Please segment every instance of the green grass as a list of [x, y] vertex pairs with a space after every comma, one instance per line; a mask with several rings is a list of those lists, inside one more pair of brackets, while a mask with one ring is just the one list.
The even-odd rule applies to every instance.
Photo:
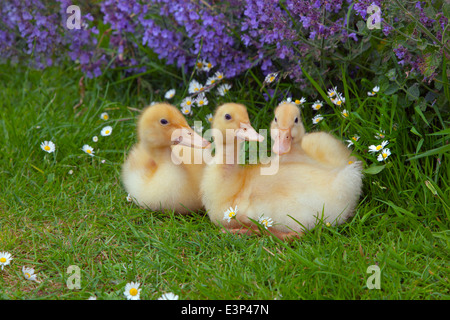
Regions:
[[[176, 87], [178, 103], [185, 87], [176, 79], [166, 74], [121, 82], [113, 74], [94, 80], [85, 80], [84, 103], [74, 110], [80, 98], [78, 83], [81, 74], [70, 69], [52, 68], [42, 72], [3, 65], [0, 72], [0, 135], [1, 139], [0, 176], [0, 251], [9, 251], [15, 259], [0, 272], [0, 299], [86, 299], [93, 295], [100, 299], [124, 299], [123, 291], [127, 281], [141, 282], [141, 299], [156, 299], [166, 292], [172, 292], [185, 299], [449, 299], [449, 180], [448, 135], [429, 135], [445, 128], [433, 123], [428, 128], [419, 115], [408, 115], [411, 111], [399, 106], [396, 95], [367, 98], [368, 84], [357, 84], [351, 79], [334, 84], [344, 89], [351, 102], [351, 119], [343, 119], [337, 107], [324, 105], [325, 120], [316, 128], [310, 121], [315, 112], [308, 106], [318, 97], [306, 97], [309, 103], [302, 112], [307, 130], [326, 130], [345, 140], [356, 134], [361, 135], [354, 149], [369, 170], [364, 179], [364, 190], [354, 217], [339, 227], [330, 227], [320, 224], [300, 240], [287, 245], [267, 235], [256, 237], [225, 234], [210, 222], [204, 211], [185, 216], [146, 211], [128, 202], [120, 180], [120, 168], [129, 149], [135, 142], [135, 117], [139, 113], [127, 107], [140, 109], [151, 101], [160, 99], [169, 88]], [[264, 102], [254, 74], [236, 80], [228, 97], [220, 98], [208, 93], [210, 105], [202, 109], [194, 109], [194, 119], [201, 120], [218, 104], [229, 100], [248, 105], [253, 125], [257, 128], [268, 128], [277, 101]], [[393, 154], [383, 168], [367, 150], [368, 145], [377, 142], [372, 136], [381, 128], [385, 130]], [[381, 289], [367, 289], [366, 282], [371, 274], [365, 271], [375, 263], [381, 268]], [[70, 265], [77, 265], [81, 271], [81, 288], [69, 290], [66, 283], [70, 275], [65, 272]], [[21, 270], [23, 265], [35, 268], [40, 284], [24, 280]], [[43, 140], [52, 140], [58, 147], [53, 155], [43, 152], [39, 146]], [[113, 125], [113, 134], [108, 137], [100, 137], [100, 129], [107, 124]], [[97, 156], [91, 158], [80, 149], [86, 143], [94, 147]], [[104, 121], [98, 117], [104, 111], [109, 112], [110, 120]], [[295, 89], [291, 85], [279, 83], [278, 90]], [[419, 156], [431, 149], [438, 149], [433, 155]], [[98, 142], [91, 141], [94, 134], [100, 138]]]

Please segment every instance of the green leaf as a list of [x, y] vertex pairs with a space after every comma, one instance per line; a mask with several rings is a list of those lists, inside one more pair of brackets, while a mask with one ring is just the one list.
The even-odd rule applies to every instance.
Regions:
[[395, 93], [399, 90], [399, 87], [397, 83], [393, 83], [389, 85], [389, 86], [384, 92], [385, 95], [391, 95]]
[[449, 20], [450, 18], [450, 3], [446, 2], [443, 5], [443, 12], [444, 16], [448, 18]]
[[413, 101], [418, 99], [420, 95], [419, 86], [417, 83], [408, 88], [407, 92], [408, 94], [408, 100]]
[[433, 155], [438, 154], [445, 153], [450, 151], [450, 143], [449, 145], [445, 145], [434, 149], [429, 150], [423, 153], [407, 159], [408, 161], [417, 159]]
[[368, 174], [374, 175], [377, 174], [383, 170], [384, 170], [385, 166], [386, 165], [376, 166], [378, 165], [374, 165], [370, 167], [363, 170], [363, 173]]

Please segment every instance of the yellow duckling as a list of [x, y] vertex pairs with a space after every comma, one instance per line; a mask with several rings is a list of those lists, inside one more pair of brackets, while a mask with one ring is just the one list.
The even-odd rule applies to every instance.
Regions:
[[199, 193], [199, 186], [204, 166], [200, 164], [189, 164], [182, 162], [173, 149], [190, 147], [199, 148], [205, 148], [209, 146], [209, 142], [202, 138], [190, 128], [185, 118], [177, 108], [164, 102], [144, 109], [138, 120], [137, 126], [138, 142], [132, 149], [122, 167], [122, 180], [125, 188], [137, 205], [154, 210], [171, 210], [183, 214], [201, 209], [202, 205]]
[[330, 167], [338, 167], [345, 166], [356, 161], [356, 158], [351, 156], [351, 151], [340, 141], [331, 135], [325, 132], [316, 132], [305, 134], [305, 130], [301, 119], [299, 107], [291, 103], [282, 103], [274, 110], [274, 119], [271, 124], [271, 135], [274, 142], [273, 147], [273, 151], [280, 156], [280, 162], [284, 163], [293, 162], [304, 162], [313, 163], [317, 165], [321, 164]]
[[[232, 103], [227, 103], [217, 108], [212, 122], [212, 126], [213, 131], [212, 135], [215, 143], [215, 152], [214, 161], [208, 164], [204, 170], [203, 178], [200, 187], [203, 203], [212, 222], [216, 224], [221, 224], [227, 229], [238, 231], [242, 226], [237, 220], [241, 220], [246, 224], [251, 224], [241, 209], [241, 190], [246, 187], [247, 179], [247, 175], [253, 170], [238, 164], [240, 146], [245, 140], [254, 141], [262, 141], [263, 137], [258, 134], [251, 126], [247, 111], [243, 105]], [[228, 221], [223, 219], [225, 211], [231, 207], [235, 208], [236, 204], [240, 207], [235, 218]]]
[[[258, 226], [253, 223], [263, 217], [272, 219], [273, 225], [267, 229], [280, 239], [290, 238], [300, 234], [316, 225], [319, 219], [332, 224], [342, 223], [352, 214], [361, 191], [361, 172], [359, 167], [356, 163], [342, 167], [333, 167], [326, 161], [320, 162], [300, 151], [291, 161], [280, 163], [278, 170], [274, 175], [261, 175], [261, 165], [249, 166], [243, 166], [236, 164], [223, 164], [217, 163], [208, 166], [205, 170], [201, 185], [202, 200], [212, 221], [217, 224], [221, 224], [233, 232], [247, 232], [243, 225], [254, 231], [258, 231]], [[235, 139], [225, 139], [223, 148], [226, 159], [228, 154], [236, 151], [236, 144], [241, 143], [240, 136], [249, 140], [254, 139], [261, 141], [251, 130], [249, 135], [242, 134], [236, 127], [240, 123], [248, 123], [248, 116], [244, 105], [226, 104], [217, 109], [213, 122], [213, 127], [221, 132], [229, 128], [235, 129]], [[300, 117], [296, 121], [294, 116], [291, 127], [280, 127], [291, 133], [286, 140], [292, 140], [291, 136], [304, 133], [304, 129], [300, 125]], [[274, 151], [289, 153], [294, 146], [290, 146], [278, 137], [274, 144]], [[228, 220], [224, 213], [228, 208], [235, 209], [235, 218]], [[226, 120], [227, 113], [235, 123]]]

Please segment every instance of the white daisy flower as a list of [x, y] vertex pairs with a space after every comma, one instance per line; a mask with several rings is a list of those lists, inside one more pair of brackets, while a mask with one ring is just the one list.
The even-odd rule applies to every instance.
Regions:
[[317, 100], [317, 101], [313, 103], [312, 108], [313, 109], [317, 111], [323, 106], [323, 103], [321, 101]]
[[264, 229], [267, 229], [273, 225], [273, 220], [269, 217], [265, 217], [261, 216], [258, 221], [261, 224], [266, 228]]
[[385, 137], [384, 132], [385, 134], [384, 130], [379, 130], [381, 131], [377, 133], [374, 137], [379, 140], [382, 139], [386, 138]]
[[173, 294], [175, 293], [169, 292], [171, 293], [166, 293], [162, 295], [162, 296], [157, 299], [158, 300], [177, 300], [179, 299], [178, 295]]
[[206, 115], [205, 119], [210, 123], [212, 122], [213, 118], [213, 114], [211, 113], [207, 115]]
[[98, 142], [98, 138], [99, 137], [95, 136], [92, 138], [93, 142]]
[[25, 278], [26, 279], [32, 281], [36, 281], [37, 283], [36, 275], [34, 273], [34, 268], [28, 268], [24, 266], [23, 265], [22, 271]]
[[374, 96], [377, 92], [378, 93], [380, 88], [378, 87], [380, 86], [376, 86], [371, 90], [373, 91], [366, 93], [370, 96]]
[[97, 297], [96, 296], [92, 296], [87, 299], [88, 300], [97, 300]]
[[328, 97], [333, 98], [337, 93], [337, 87], [336, 87], [329, 89], [327, 93], [328, 95]]
[[182, 107], [186, 107], [191, 108], [193, 105], [195, 101], [190, 97], [185, 97], [187, 98], [183, 99], [180, 105]]
[[207, 79], [207, 80], [205, 85], [208, 86], [212, 85], [213, 84], [217, 81], [217, 78], [214, 76], [210, 77]]
[[72, 169], [68, 171], [68, 174], [71, 175], [73, 174], [73, 170]]
[[183, 106], [181, 109], [182, 114], [186, 116], [188, 115], [192, 115], [193, 114], [192, 110], [190, 106]]
[[196, 64], [196, 69], [200, 71], [203, 71], [205, 64], [205, 60], [198, 60]]
[[219, 86], [217, 89], [219, 95], [221, 96], [225, 96], [226, 93], [231, 89], [231, 85], [227, 84], [222, 84], [224, 85]]
[[82, 150], [91, 156], [94, 156], [94, 152], [95, 153], [93, 148], [90, 146], [86, 144], [84, 146], [83, 144]]
[[379, 162], [384, 161], [391, 155], [390, 149], [386, 148], [387, 149], [383, 149], [378, 156], [377, 159]]
[[204, 61], [203, 67], [203, 71], [207, 71], [205, 72], [211, 71], [209, 70], [213, 68], [213, 66], [211, 62], [208, 62]]
[[334, 103], [334, 104], [340, 106], [344, 103], [345, 103], [345, 96], [344, 98], [341, 94], [337, 93], [335, 98], [330, 100]]
[[198, 95], [195, 101], [198, 107], [200, 107], [204, 106], [208, 104], [208, 100], [203, 93], [202, 93]]
[[312, 120], [313, 124], [317, 124], [324, 119], [323, 118], [320, 114], [316, 115]]
[[218, 71], [214, 74], [214, 77], [218, 80], [222, 80], [224, 77], [223, 73], [222, 73]]
[[305, 103], [306, 101], [307, 100], [303, 97], [300, 99], [293, 100], [295, 101], [293, 102], [297, 105], [301, 105]]
[[131, 282], [126, 284], [124, 294], [126, 296], [127, 300], [140, 300], [140, 293], [142, 289], [139, 289], [140, 284], [138, 283]]
[[127, 202], [132, 202], [132, 198], [130, 194], [128, 194], [126, 198]]
[[47, 151], [45, 152], [51, 153], [55, 151], [55, 144], [51, 141], [43, 141], [40, 146], [42, 150]]
[[0, 262], [1, 268], [3, 271], [4, 266], [9, 265], [12, 259], [12, 255], [10, 253], [6, 252], [0, 252]]
[[107, 136], [111, 135], [112, 131], [112, 127], [111, 126], [108, 126], [104, 127], [101, 131], [101, 135], [103, 136]]
[[373, 153], [377, 152], [381, 150], [388, 144], [389, 144], [389, 141], [386, 140], [384, 141], [379, 145], [371, 145], [367, 148], [369, 148], [369, 152], [373, 152]]
[[271, 83], [277, 78], [278, 74], [279, 73], [271, 73], [267, 75], [264, 81], [264, 82], [269, 83]]
[[198, 81], [194, 80], [192, 80], [189, 85], [188, 90], [188, 91], [190, 94], [197, 93], [201, 91], [202, 91], [203, 87]]
[[164, 99], [172, 99], [174, 96], [176, 92], [175, 89], [171, 89], [166, 92], [164, 97], [166, 98]]
[[360, 137], [358, 135], [354, 135], [350, 140], [344, 140], [349, 143], [347, 146], [348, 147], [352, 146], [354, 143], [354, 142], [358, 141]]
[[101, 119], [105, 120], [105, 121], [109, 119], [109, 117], [108, 113], [105, 112], [101, 114], [100, 117]]
[[224, 216], [223, 220], [227, 220], [227, 222], [230, 222], [232, 218], [236, 216], [238, 210], [236, 205], [234, 209], [231, 207], [227, 210], [224, 212]]
[[349, 112], [345, 109], [343, 110], [342, 110], [341, 114], [346, 118], [350, 117], [349, 116]]

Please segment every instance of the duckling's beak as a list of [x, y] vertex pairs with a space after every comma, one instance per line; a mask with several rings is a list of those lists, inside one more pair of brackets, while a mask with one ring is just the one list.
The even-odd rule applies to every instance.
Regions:
[[273, 152], [279, 155], [282, 155], [287, 153], [290, 151], [292, 139], [291, 130], [290, 128], [286, 129], [272, 129], [272, 136], [274, 136]]
[[264, 137], [256, 132], [256, 130], [248, 123], [240, 123], [240, 128], [236, 130], [235, 135], [236, 133], [236, 137], [242, 140], [255, 141], [263, 142], [264, 138]]
[[210, 147], [210, 142], [203, 138], [192, 129], [188, 127], [184, 127], [175, 130], [172, 134], [172, 138], [171, 140], [174, 145], [181, 145], [196, 148], [200, 148], [202, 149]]

